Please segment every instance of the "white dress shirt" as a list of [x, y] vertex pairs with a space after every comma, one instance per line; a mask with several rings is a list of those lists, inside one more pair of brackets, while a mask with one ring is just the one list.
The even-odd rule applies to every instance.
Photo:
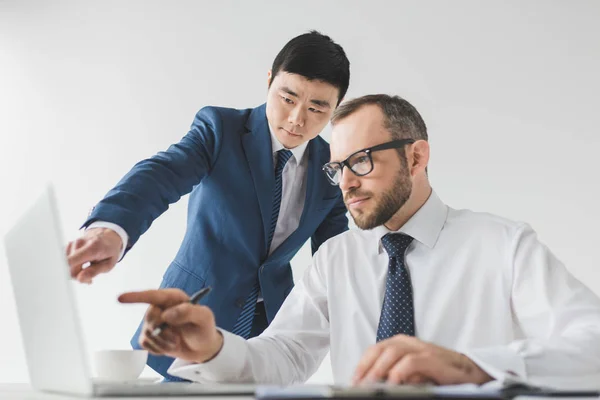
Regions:
[[[306, 142], [290, 150], [292, 155], [286, 164], [282, 172], [282, 195], [279, 213], [272, 242], [269, 251], [269, 255], [278, 247], [298, 228], [305, 202], [307, 182], [308, 154], [307, 148], [308, 142]], [[128, 235], [124, 229], [117, 224], [104, 221], [95, 221], [85, 229], [99, 228], [103, 227], [113, 229], [120, 237], [123, 244], [118, 260], [121, 260], [123, 256], [128, 243]], [[277, 159], [277, 151], [285, 148], [279, 141], [273, 133], [269, 126], [273, 156], [273, 165], [275, 171]]]
[[[507, 380], [513, 374], [532, 383], [560, 386], [600, 386], [600, 299], [568, 272], [563, 265], [539, 240], [530, 226], [488, 214], [448, 208], [433, 191], [426, 203], [399, 231], [414, 238], [406, 253], [405, 259], [413, 287], [416, 335], [419, 339], [464, 353], [496, 380]], [[301, 281], [295, 286], [272, 323], [261, 336], [247, 340], [224, 331], [224, 346], [215, 358], [203, 364], [195, 364], [176, 359], [168, 373], [198, 382], [251, 382], [285, 384], [305, 381], [314, 373], [329, 349], [335, 383], [345, 384], [350, 382], [358, 362], [366, 349], [375, 343], [384, 295], [389, 258], [381, 244], [381, 238], [389, 231], [383, 226], [369, 231], [351, 230], [332, 238], [321, 246]]]

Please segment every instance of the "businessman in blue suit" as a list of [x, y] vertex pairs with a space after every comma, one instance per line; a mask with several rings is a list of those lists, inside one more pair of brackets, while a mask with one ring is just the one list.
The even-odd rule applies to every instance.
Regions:
[[[343, 49], [327, 36], [313, 31], [294, 38], [286, 44], [276, 57], [268, 74], [268, 91], [266, 104], [253, 108], [240, 110], [220, 107], [204, 107], [197, 113], [188, 133], [176, 144], [150, 158], [137, 163], [95, 207], [83, 225], [86, 229], [81, 237], [68, 244], [67, 253], [72, 276], [80, 282], [90, 283], [96, 275], [110, 271], [168, 206], [190, 192], [186, 233], [180, 248], [164, 275], [160, 288], [179, 288], [189, 294], [209, 285], [214, 290], [201, 302], [213, 309], [217, 325], [246, 338], [259, 335], [273, 318], [293, 286], [290, 260], [310, 237], [313, 253], [326, 240], [348, 229], [345, 206], [339, 188], [328, 183], [321, 167], [330, 159], [329, 146], [319, 135], [346, 93], [349, 83], [349, 62]], [[178, 380], [165, 373], [173, 360], [167, 357], [151, 355], [147, 363], [168, 380]], [[142, 323], [130, 342], [137, 348]]]

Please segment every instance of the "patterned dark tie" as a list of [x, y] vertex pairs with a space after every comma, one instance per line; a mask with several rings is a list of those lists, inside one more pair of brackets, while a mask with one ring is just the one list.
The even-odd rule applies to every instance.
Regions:
[[382, 239], [382, 244], [389, 256], [389, 265], [386, 283], [386, 290], [378, 328], [376, 341], [378, 342], [398, 334], [415, 336], [413, 298], [411, 281], [405, 263], [405, 253], [413, 238], [403, 234], [386, 234]]
[[[292, 155], [291, 151], [285, 149], [277, 151], [277, 162], [275, 172], [275, 182], [273, 203], [270, 228], [267, 243], [267, 254], [269, 252], [276, 227], [281, 204], [282, 192], [282, 172], [287, 162]], [[259, 282], [257, 276], [256, 282], [252, 290], [244, 304], [242, 311], [231, 332], [248, 339], [250, 335], [259, 292], [260, 290]]]

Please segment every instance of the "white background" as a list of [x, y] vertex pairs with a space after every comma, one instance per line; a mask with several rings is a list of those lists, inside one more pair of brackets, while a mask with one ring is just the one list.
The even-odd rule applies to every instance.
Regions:
[[[600, 1], [358, 1], [177, 1], [74, 1], [68, 2], [0, 1], [0, 231], [2, 235], [45, 181], [55, 182], [66, 238], [74, 238], [88, 211], [136, 161], [145, 158], [179, 140], [187, 131], [196, 111], [206, 104], [244, 108], [257, 106], [265, 100], [268, 70], [277, 52], [290, 38], [313, 28], [328, 34], [344, 47], [351, 62], [351, 84], [348, 97], [378, 92], [402, 95], [420, 110], [429, 127], [432, 156], [429, 170], [432, 184], [443, 200], [453, 207], [487, 211], [531, 223], [541, 237], [574, 274], [600, 294], [600, 265], [598, 251], [600, 144], [598, 130], [600, 102]], [[184, 234], [187, 197], [158, 219], [121, 264], [111, 274], [97, 279], [92, 286], [76, 286], [89, 350], [126, 347], [145, 307], [118, 305], [115, 296], [127, 290], [154, 288], [176, 251]], [[0, 381], [12, 382], [28, 380], [11, 286], [3, 250], [0, 246]], [[292, 262], [296, 274], [310, 263], [310, 251], [306, 245]], [[332, 379], [326, 363], [313, 379], [321, 382]]]

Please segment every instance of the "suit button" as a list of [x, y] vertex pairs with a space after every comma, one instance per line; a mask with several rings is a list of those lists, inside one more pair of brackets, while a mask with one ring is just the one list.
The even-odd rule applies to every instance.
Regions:
[[243, 307], [245, 303], [245, 299], [243, 298], [239, 298], [235, 301], [235, 305], [239, 308], [243, 308]]

